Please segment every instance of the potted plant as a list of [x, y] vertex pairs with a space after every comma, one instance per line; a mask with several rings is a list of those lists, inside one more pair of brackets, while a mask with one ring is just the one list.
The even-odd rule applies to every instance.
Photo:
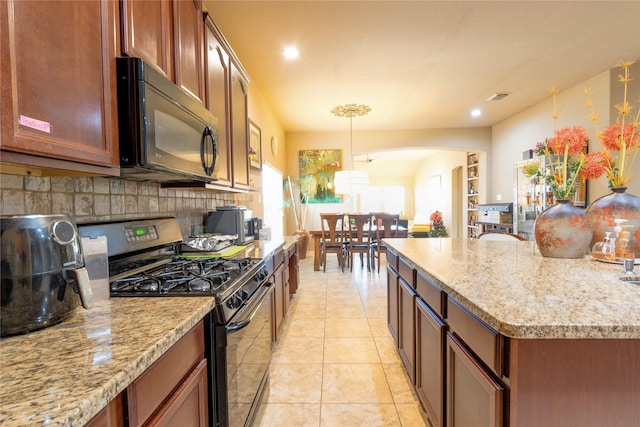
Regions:
[[443, 217], [441, 212], [437, 210], [431, 214], [430, 217], [431, 224], [431, 228], [429, 232], [429, 237], [447, 237], [447, 231], [445, 226], [443, 222]]

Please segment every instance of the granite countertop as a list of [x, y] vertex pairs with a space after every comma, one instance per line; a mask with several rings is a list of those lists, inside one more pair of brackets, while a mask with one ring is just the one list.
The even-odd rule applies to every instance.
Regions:
[[112, 298], [98, 302], [89, 311], [79, 307], [71, 319], [54, 326], [24, 335], [6, 338], [0, 340], [0, 426], [48, 425], [65, 426], [83, 426], [205, 316], [214, 306], [214, 297], [153, 297], [149, 298]]
[[[0, 339], [0, 425], [4, 427], [34, 425], [83, 426], [158, 359], [213, 308], [215, 301], [213, 297], [192, 297], [108, 298], [98, 300], [92, 309], [86, 310], [80, 307], [70, 319], [54, 326], [24, 335]], [[265, 257], [280, 247], [287, 248], [296, 241], [293, 236], [269, 241], [258, 241], [237, 256]]]
[[431, 239], [386, 239], [387, 244], [418, 270], [441, 286], [445, 292], [503, 335], [515, 338], [597, 338], [640, 339], [640, 286], [618, 280], [623, 276], [621, 265], [604, 263], [587, 256], [582, 259], [557, 259], [541, 257], [534, 242], [485, 241], [474, 239], [435, 238]]

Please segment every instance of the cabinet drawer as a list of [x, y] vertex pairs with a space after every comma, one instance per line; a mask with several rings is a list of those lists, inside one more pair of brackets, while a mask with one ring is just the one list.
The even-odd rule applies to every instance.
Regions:
[[415, 276], [416, 272], [415, 272], [414, 268], [401, 258], [400, 257], [398, 264], [398, 270], [399, 274], [411, 287], [415, 289]]
[[500, 377], [503, 373], [503, 341], [498, 333], [487, 325], [482, 321], [462, 307], [454, 300], [450, 298], [447, 308], [447, 321], [450, 327], [450, 331], [456, 334], [470, 349], [474, 353], [490, 368]]
[[395, 271], [398, 271], [398, 258], [397, 254], [388, 248], [387, 249], [387, 254], [386, 252], [387, 262], [388, 266], [392, 267]]
[[280, 249], [274, 253], [273, 262], [275, 263], [273, 264], [275, 269], [277, 269], [284, 261], [284, 250]]
[[287, 253], [287, 257], [289, 258], [294, 255], [297, 251], [297, 244], [293, 243], [288, 249]]
[[416, 287], [417, 293], [423, 301], [427, 303], [432, 310], [442, 318], [446, 317], [445, 311], [446, 307], [446, 294], [436, 284], [421, 273], [417, 272], [416, 275]]
[[200, 322], [129, 386], [127, 390], [128, 411], [130, 419], [130, 426], [142, 425], [146, 421], [198, 363], [204, 359], [204, 329], [203, 322]]

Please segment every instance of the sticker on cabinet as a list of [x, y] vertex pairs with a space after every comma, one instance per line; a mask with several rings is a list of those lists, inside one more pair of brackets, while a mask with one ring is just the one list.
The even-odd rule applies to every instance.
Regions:
[[48, 133], [51, 133], [51, 123], [47, 122], [21, 115], [19, 117], [19, 124], [33, 129]]

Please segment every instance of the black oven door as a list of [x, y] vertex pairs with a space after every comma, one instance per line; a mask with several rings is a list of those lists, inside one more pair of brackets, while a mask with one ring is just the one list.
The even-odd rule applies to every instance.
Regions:
[[121, 165], [123, 173], [147, 179], [152, 178], [141, 174], [157, 173], [160, 181], [184, 179], [207, 181], [214, 181], [217, 156], [217, 120], [202, 104], [191, 98], [166, 78], [137, 58], [118, 58], [118, 93]]
[[218, 426], [242, 427], [249, 424], [258, 408], [262, 395], [268, 382], [268, 370], [271, 357], [272, 345], [272, 297], [275, 287], [271, 282], [265, 282], [249, 300], [249, 304], [244, 307], [230, 320], [229, 324], [215, 327], [215, 346], [217, 394], [216, 410], [218, 419]]

